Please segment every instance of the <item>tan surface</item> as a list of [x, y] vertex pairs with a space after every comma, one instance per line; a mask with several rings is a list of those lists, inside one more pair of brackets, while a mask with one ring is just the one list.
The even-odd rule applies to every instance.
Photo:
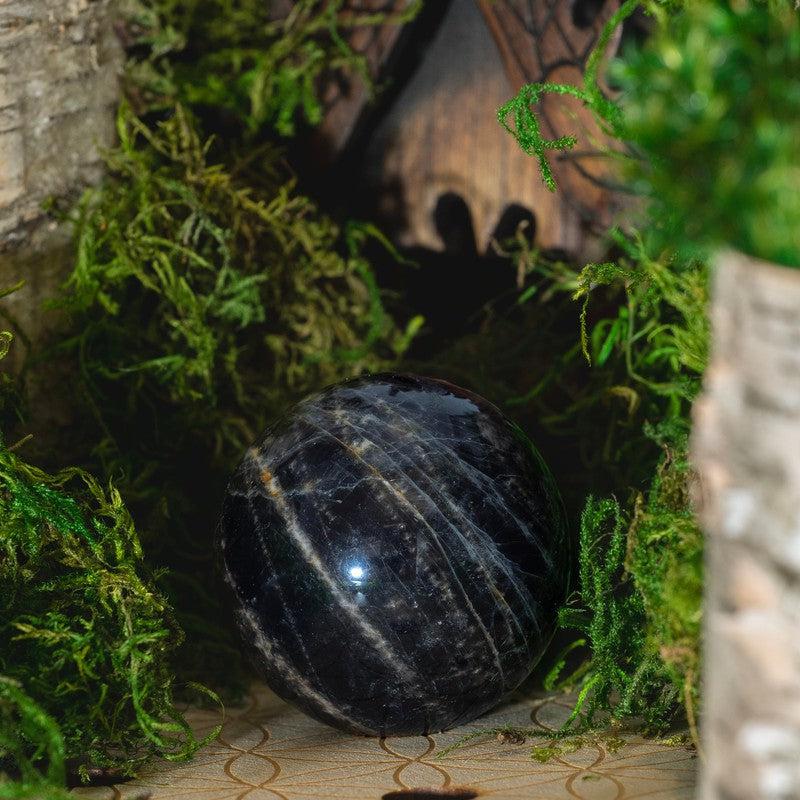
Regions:
[[[696, 758], [684, 747], [670, 747], [633, 736], [612, 753], [601, 740], [542, 764], [531, 758], [531, 748], [547, 741], [531, 739], [522, 744], [503, 743], [491, 736], [476, 741], [439, 759], [436, 753], [471, 730], [502, 725], [553, 729], [564, 719], [570, 706], [568, 698], [525, 699], [508, 705], [474, 723], [452, 732], [425, 737], [394, 737], [382, 740], [345, 735], [314, 721], [279, 700], [266, 689], [257, 688], [245, 708], [229, 710], [221, 738], [203, 750], [190, 764], [157, 764], [137, 780], [114, 788], [78, 790], [77, 794], [97, 800], [261, 800], [320, 800], [324, 799], [379, 800], [388, 792], [422, 787], [442, 789], [471, 788], [481, 797], [535, 800], [577, 799], [582, 800], [689, 800], [693, 795]], [[189, 718], [200, 732], [210, 730], [219, 720], [218, 712], [192, 711]], [[397, 795], [394, 800], [411, 800], [413, 795]]]

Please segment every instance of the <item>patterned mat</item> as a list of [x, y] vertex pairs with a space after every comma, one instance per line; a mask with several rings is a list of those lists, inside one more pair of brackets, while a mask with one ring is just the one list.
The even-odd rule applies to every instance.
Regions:
[[[136, 780], [118, 786], [75, 790], [76, 795], [94, 800], [435, 800], [442, 797], [451, 800], [491, 797], [500, 800], [637, 800], [691, 800], [696, 772], [696, 755], [685, 747], [667, 745], [633, 735], [576, 740], [543, 763], [534, 758], [534, 749], [552, 744], [544, 738], [517, 742], [482, 736], [440, 757], [443, 750], [471, 731], [504, 725], [551, 730], [559, 726], [570, 710], [570, 698], [562, 696], [523, 699], [507, 705], [479, 721], [450, 732], [422, 737], [393, 737], [381, 740], [345, 735], [316, 722], [284, 703], [263, 687], [255, 687], [245, 708], [227, 710], [222, 736], [187, 764], [156, 763]], [[197, 732], [210, 731], [219, 721], [219, 712], [193, 710], [188, 715]]]

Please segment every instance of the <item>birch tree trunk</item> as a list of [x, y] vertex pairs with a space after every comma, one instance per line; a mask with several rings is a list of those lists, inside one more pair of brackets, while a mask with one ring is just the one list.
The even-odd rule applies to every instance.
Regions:
[[698, 505], [707, 536], [704, 720], [703, 735], [706, 760], [700, 791], [701, 800], [797, 800], [800, 796], [800, 272], [729, 252], [717, 258], [713, 303], [713, 351], [703, 396], [695, 405], [693, 456], [703, 483]]
[[110, 144], [114, 134], [113, 110], [118, 99], [118, 72], [122, 52], [112, 32], [108, 14], [109, 0], [0, 0], [0, 234], [6, 244], [24, 237], [24, 227], [42, 216], [40, 204], [46, 197], [97, 179], [101, 171], [98, 147]]
[[[115, 137], [115, 111], [119, 95], [119, 73], [123, 59], [122, 49], [113, 30], [111, 15], [113, 0], [0, 0], [0, 290], [25, 280], [25, 287], [2, 301], [1, 329], [12, 327], [17, 335], [9, 357], [3, 362], [2, 369], [17, 370], [28, 347], [36, 350], [45, 342], [58, 317], [42, 311], [42, 300], [52, 297], [68, 271], [73, 257], [68, 231], [55, 225], [43, 212], [42, 203], [52, 196], [77, 196], [83, 187], [98, 180], [102, 174], [101, 148], [111, 145]], [[45, 432], [70, 425], [68, 408], [54, 405], [51, 397], [65, 394], [51, 391], [60, 379], [55, 370], [39, 371], [27, 384], [36, 443], [47, 449]]]

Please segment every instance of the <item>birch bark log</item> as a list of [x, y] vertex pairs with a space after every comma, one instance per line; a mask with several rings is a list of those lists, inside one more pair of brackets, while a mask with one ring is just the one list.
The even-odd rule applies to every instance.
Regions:
[[109, 16], [110, 0], [0, 0], [0, 236], [6, 245], [24, 238], [25, 226], [41, 217], [41, 202], [49, 196], [97, 179], [102, 171], [98, 148], [110, 144], [114, 135], [114, 109], [118, 96], [118, 69], [121, 62], [121, 50], [112, 31]]
[[714, 346], [703, 397], [696, 403], [693, 450], [702, 485], [698, 506], [707, 536], [704, 731], [705, 767], [700, 789], [701, 800], [797, 800], [800, 796], [800, 273], [733, 253], [717, 258], [712, 316]]
[[[74, 255], [69, 240], [69, 232], [46, 217], [41, 204], [50, 197], [69, 195], [75, 198], [84, 186], [98, 181], [102, 174], [101, 150], [115, 140], [115, 111], [119, 97], [119, 74], [123, 59], [122, 49], [113, 30], [112, 13], [115, 0], [0, 0], [0, 288], [7, 288], [24, 279], [24, 287], [2, 301], [2, 329], [12, 328], [16, 335], [9, 358], [3, 361], [3, 370], [19, 370], [27, 348], [34, 351], [44, 345], [58, 321], [57, 315], [42, 312], [42, 301], [53, 296], [69, 270]], [[65, 404], [52, 402], [60, 379], [56, 368], [28, 379], [29, 416], [36, 421], [35, 442], [46, 452], [47, 433], [70, 425], [70, 414]]]

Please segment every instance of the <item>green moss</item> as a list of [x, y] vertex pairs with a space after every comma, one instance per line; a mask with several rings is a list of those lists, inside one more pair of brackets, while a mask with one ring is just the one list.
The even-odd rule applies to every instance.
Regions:
[[[641, 718], [650, 732], [666, 730], [684, 703], [692, 726], [697, 699], [702, 573], [702, 538], [687, 498], [689, 474], [684, 454], [666, 451], [648, 496], [636, 495], [632, 512], [623, 510], [615, 499], [588, 499], [581, 522], [580, 575], [579, 597], [561, 613], [562, 626], [580, 629], [590, 647], [591, 659], [577, 669], [581, 690], [567, 727], [594, 728], [610, 711], [610, 719]], [[551, 686], [558, 679], [562, 660], [551, 675]]]
[[412, 3], [405, 11], [395, 14], [364, 11], [344, 0], [300, 0], [291, 4], [291, 13], [281, 15], [272, 0], [129, 0], [126, 9], [133, 56], [127, 72], [130, 93], [137, 102], [139, 110], [171, 111], [179, 104], [206, 113], [207, 122], [214, 128], [221, 123], [228, 126], [227, 135], [251, 136], [272, 132], [291, 137], [300, 123], [311, 127], [321, 122], [323, 87], [335, 81], [358, 82], [373, 90], [365, 56], [353, 50], [345, 39], [351, 31], [381, 24], [401, 24], [416, 15], [421, 3]]
[[73, 468], [51, 475], [25, 462], [0, 436], [0, 579], [4, 587], [0, 600], [0, 770], [8, 780], [0, 782], [0, 797], [60, 796], [56, 787], [64, 785], [67, 772], [86, 776], [89, 769], [108, 768], [127, 774], [146, 757], [157, 755], [178, 760], [189, 757], [200, 745], [173, 704], [170, 655], [182, 637], [168, 605], [145, 568], [138, 536], [120, 494], [113, 486], [103, 486], [84, 471]]
[[565, 84], [549, 82], [523, 85], [516, 96], [500, 107], [497, 112], [498, 120], [505, 130], [513, 136], [524, 151], [538, 159], [543, 181], [550, 191], [556, 191], [556, 183], [549, 160], [548, 153], [573, 149], [578, 143], [577, 136], [565, 134], [551, 141], [543, 136], [536, 108], [543, 94], [552, 94], [576, 98], [593, 114], [601, 130], [617, 143], [609, 148], [607, 154], [624, 160], [631, 157], [628, 121], [619, 104], [608, 97], [598, 79], [605, 54], [614, 35], [626, 20], [637, 11], [644, 11], [663, 23], [667, 16], [677, 14], [685, 4], [686, 0], [625, 0], [607, 20], [586, 62], [581, 85]]
[[[577, 629], [590, 654], [562, 684], [579, 687], [578, 701], [566, 728], [588, 729], [611, 719], [641, 718], [650, 732], [665, 730], [682, 707], [693, 727], [698, 696], [702, 570], [702, 537], [691, 507], [689, 487], [692, 477], [686, 454], [690, 407], [708, 358], [707, 271], [701, 262], [674, 260], [666, 253], [651, 257], [649, 244], [639, 237], [614, 235], [624, 254], [613, 263], [587, 266], [576, 278], [573, 296], [587, 302], [605, 285], [623, 290], [615, 306], [606, 304], [598, 319], [585, 304], [581, 316], [583, 350], [607, 392], [627, 403], [631, 420], [641, 422], [618, 433], [614, 447], [617, 454], [639, 449], [638, 472], [618, 473], [612, 496], [602, 500], [589, 496], [580, 519], [579, 584], [577, 595], [561, 615], [562, 626]], [[555, 688], [566, 661], [559, 660], [548, 683]], [[661, 454], [642, 444], [643, 437], [659, 447]], [[598, 394], [595, 385], [589, 395], [596, 405]]]
[[441, 759], [469, 744], [492, 737], [501, 743], [517, 745], [523, 744], [529, 739], [543, 740], [543, 743], [533, 745], [530, 750], [531, 759], [540, 763], [548, 763], [557, 758], [575, 753], [587, 747], [601, 747], [610, 753], [615, 753], [625, 745], [625, 740], [611, 733], [602, 734], [590, 733], [578, 736], [570, 735], [560, 735], [556, 741], [552, 733], [539, 727], [529, 728], [517, 728], [505, 726], [496, 728], [476, 730], [462, 737], [436, 754], [436, 759]]
[[74, 315], [85, 378], [128, 385], [137, 395], [131, 402], [142, 402], [144, 393], [164, 407], [179, 406], [188, 417], [197, 411], [222, 446], [227, 438], [238, 451], [250, 441], [285, 389], [300, 391], [336, 376], [382, 365], [406, 346], [408, 337], [396, 330], [384, 310], [368, 264], [359, 256], [359, 246], [372, 229], [352, 225], [344, 231], [317, 210], [311, 200], [297, 193], [273, 150], [262, 150], [232, 170], [207, 158], [209, 143], [202, 140], [190, 115], [179, 106], [168, 120], [151, 129], [124, 107], [119, 115], [120, 148], [108, 155], [109, 177], [104, 186], [85, 195], [75, 218], [78, 257], [61, 304]]
[[693, 0], [669, 26], [663, 26], [643, 51], [632, 56], [616, 71], [624, 89], [623, 104], [626, 137], [636, 143], [644, 157], [636, 162], [634, 188], [650, 197], [659, 213], [667, 217], [669, 240], [683, 251], [731, 246], [751, 255], [789, 266], [800, 266], [797, 232], [800, 221], [800, 198], [796, 190], [800, 158], [800, 12], [791, 0], [740, 0]]
[[[65, 788], [66, 779], [64, 738], [55, 720], [24, 692], [17, 681], [0, 676], [0, 797], [4, 800], [68, 800], [69, 795]], [[10, 778], [7, 770], [13, 770], [14, 779]]]

